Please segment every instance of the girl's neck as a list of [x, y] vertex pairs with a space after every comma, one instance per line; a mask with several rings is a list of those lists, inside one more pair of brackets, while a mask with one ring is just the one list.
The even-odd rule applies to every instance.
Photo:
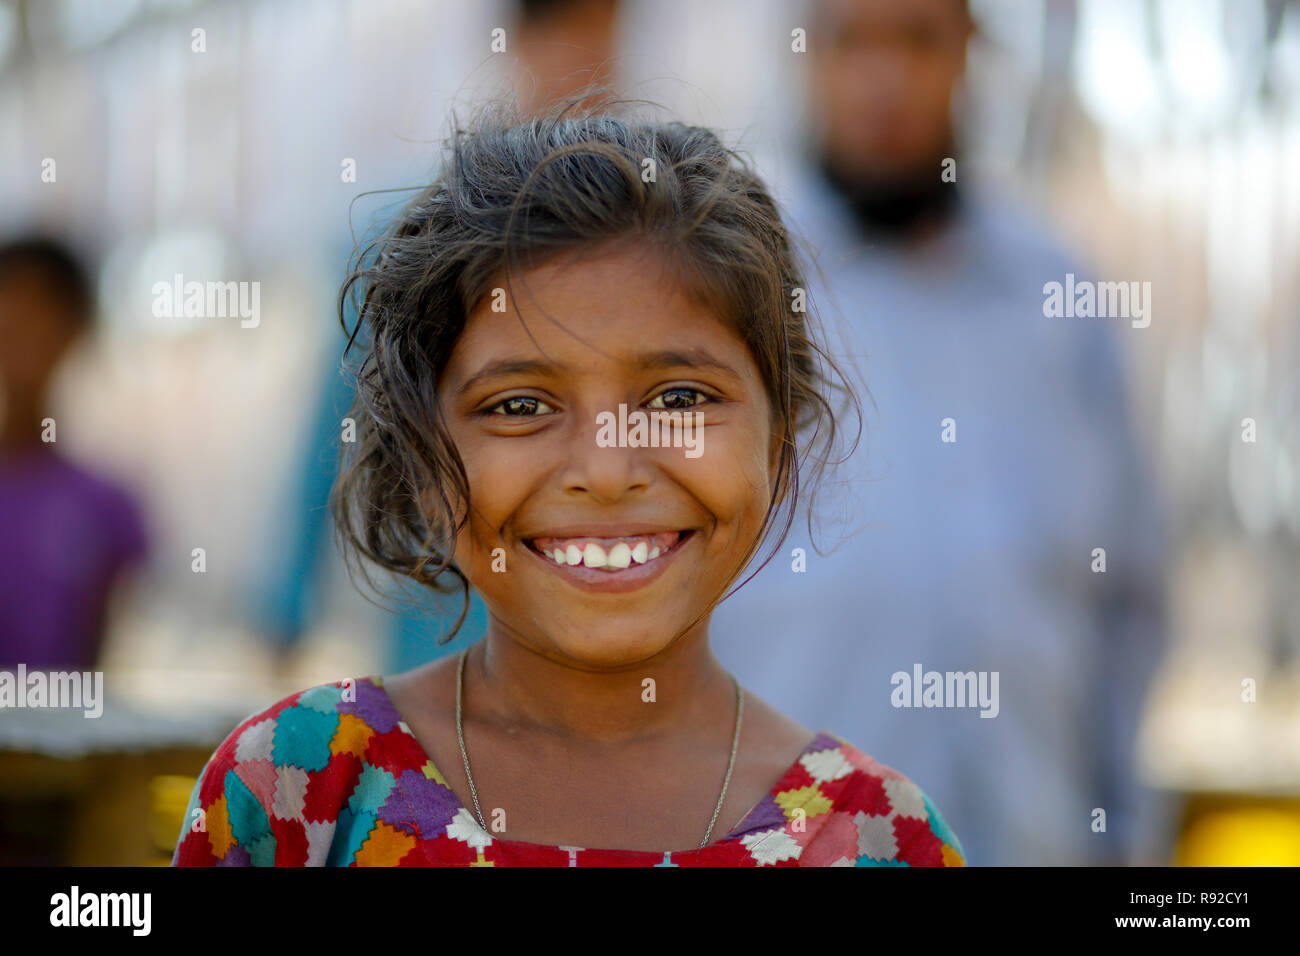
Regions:
[[692, 733], [735, 719], [735, 688], [729, 675], [713, 655], [707, 640], [707, 625], [701, 625], [650, 661], [618, 671], [585, 671], [550, 658], [491, 628], [486, 638], [471, 648], [465, 664], [464, 693], [466, 711], [472, 706], [476, 720], [496, 723], [507, 729], [558, 735], [569, 741], [604, 746]]

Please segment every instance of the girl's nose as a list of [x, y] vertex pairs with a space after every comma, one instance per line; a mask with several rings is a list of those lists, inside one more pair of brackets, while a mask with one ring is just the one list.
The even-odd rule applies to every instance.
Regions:
[[567, 462], [561, 473], [565, 492], [585, 494], [602, 503], [614, 503], [631, 493], [648, 487], [653, 476], [652, 449], [630, 447], [616, 434], [614, 441], [598, 440], [599, 429], [595, 412], [574, 423], [567, 435]]

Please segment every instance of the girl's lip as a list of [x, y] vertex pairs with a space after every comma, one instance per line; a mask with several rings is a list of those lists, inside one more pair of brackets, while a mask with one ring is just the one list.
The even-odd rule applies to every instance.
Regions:
[[625, 569], [613, 572], [579, 565], [557, 564], [551, 556], [542, 554], [530, 541], [524, 543], [526, 550], [572, 584], [584, 590], [609, 593], [619, 593], [641, 588], [659, 577], [687, 543], [694, 538], [695, 529], [680, 531], [678, 541], [657, 558], [642, 565], [633, 565]]

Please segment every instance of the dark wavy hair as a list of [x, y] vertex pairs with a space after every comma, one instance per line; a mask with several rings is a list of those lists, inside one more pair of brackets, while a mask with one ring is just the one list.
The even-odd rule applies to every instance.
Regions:
[[[813, 335], [808, 313], [796, 308], [807, 287], [788, 231], [769, 192], [746, 160], [703, 127], [620, 116], [630, 100], [583, 106], [593, 93], [587, 88], [556, 103], [543, 115], [521, 120], [508, 105], [490, 104], [464, 129], [453, 120], [441, 171], [377, 238], [359, 244], [339, 297], [340, 320], [349, 338], [343, 368], [355, 380], [355, 442], [345, 449], [330, 505], [349, 568], [374, 586], [367, 561], [445, 594], [461, 591], [465, 601], [455, 625], [439, 642], [453, 639], [469, 608], [469, 581], [451, 559], [455, 538], [467, 519], [470, 491], [464, 466], [446, 428], [437, 396], [437, 383], [468, 316], [493, 287], [558, 255], [597, 251], [627, 239], [657, 251], [689, 293], [699, 297], [746, 342], [761, 373], [782, 443], [777, 485], [748, 563], [786, 510], [770, 559], [789, 533], [805, 469], [815, 485], [828, 459], [812, 452], [835, 444], [837, 427], [829, 395], [839, 391], [861, 420], [854, 391]], [[348, 330], [348, 308], [355, 309], [355, 324]], [[642, 176], [652, 159], [655, 176]]]

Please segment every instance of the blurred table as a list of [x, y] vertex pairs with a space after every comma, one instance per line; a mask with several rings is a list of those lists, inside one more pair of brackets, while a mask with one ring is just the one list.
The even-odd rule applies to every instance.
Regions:
[[[80, 709], [0, 709], [0, 865], [165, 865], [170, 859], [169, 845], [179, 834], [184, 807], [175, 796], [181, 783], [195, 780], [217, 744], [247, 715], [274, 701], [281, 688], [245, 680], [240, 692], [222, 700], [204, 699], [188, 691], [186, 678], [169, 682], [169, 695], [188, 703], [142, 701], [139, 694], [106, 694], [102, 716], [88, 719]], [[107, 674], [104, 686], [131, 689], [132, 679]], [[203, 678], [202, 686], [211, 694], [214, 682]]]

